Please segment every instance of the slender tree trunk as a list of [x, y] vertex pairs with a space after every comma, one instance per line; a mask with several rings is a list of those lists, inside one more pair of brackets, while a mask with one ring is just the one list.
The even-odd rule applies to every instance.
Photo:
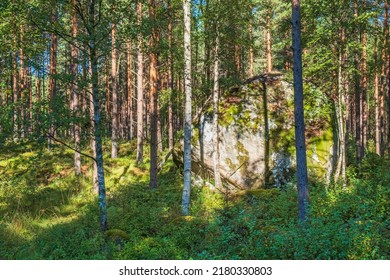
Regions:
[[214, 148], [213, 155], [213, 161], [215, 185], [216, 189], [221, 190], [222, 184], [220, 173], [220, 164], [219, 141], [219, 135], [218, 116], [219, 112], [218, 108], [219, 102], [219, 43], [219, 28], [217, 22], [216, 31], [215, 47], [214, 56], [214, 76], [213, 99], [213, 132], [214, 130], [213, 139], [213, 144]]
[[254, 76], [254, 50], [253, 43], [254, 45], [253, 38], [253, 22], [252, 24], [253, 19], [252, 10], [253, 12], [252, 4], [250, 4], [250, 10], [249, 29], [249, 40], [250, 38], [249, 45], [249, 76], [252, 77]]
[[342, 133], [340, 141], [340, 146], [342, 155], [341, 156], [342, 164], [341, 168], [341, 172], [343, 188], [345, 188], [347, 182], [346, 178], [347, 150], [347, 143], [348, 139], [347, 132], [348, 134], [347, 124], [348, 112], [349, 108], [348, 95], [348, 72], [344, 70], [346, 69], [346, 64], [348, 60], [348, 46], [346, 40], [345, 34], [345, 30], [346, 29], [342, 28], [341, 35], [341, 41], [342, 47], [341, 52], [340, 63], [341, 89], [340, 94], [341, 94], [340, 98], [341, 120], [341, 125]]
[[[74, 44], [71, 45], [71, 67], [70, 65], [72, 77], [71, 86], [71, 109], [76, 119], [79, 115], [79, 94], [77, 82], [78, 70], [78, 50], [75, 44], [78, 31], [76, 14], [73, 8], [72, 10], [71, 20], [72, 30], [72, 36], [74, 39]], [[73, 122], [74, 140], [75, 149], [76, 151], [74, 157], [74, 164], [75, 174], [77, 175], [81, 174], [81, 157], [79, 152], [80, 148], [80, 127], [77, 120]], [[76, 0], [72, 0], [72, 6], [75, 7], [76, 5]]]
[[20, 116], [21, 120], [20, 133], [22, 139], [26, 136], [26, 124], [27, 118], [26, 109], [26, 100], [27, 102], [26, 94], [27, 90], [28, 92], [27, 83], [27, 79], [25, 65], [25, 59], [23, 47], [24, 34], [24, 29], [22, 25], [20, 28], [20, 39], [19, 60], [20, 64], [19, 71], [19, 80], [20, 86], [19, 84], [20, 90], [19, 89], [20, 95]]
[[[149, 81], [150, 111], [150, 128], [151, 137], [150, 148], [150, 188], [153, 189], [157, 188], [157, 177], [158, 169], [157, 171], [158, 149], [158, 74], [157, 63], [158, 65], [157, 50], [156, 50], [158, 39], [158, 35], [157, 28], [154, 26], [152, 29], [152, 33], [149, 39], [149, 46], [150, 50], [149, 59]], [[155, 0], [149, 0], [149, 18], [151, 22], [155, 25], [156, 15], [156, 5]]]
[[184, 20], [184, 53], [185, 65], [184, 69], [185, 91], [185, 114], [184, 137], [184, 185], [182, 197], [182, 215], [189, 215], [190, 196], [191, 180], [191, 124], [192, 120], [191, 103], [192, 88], [191, 85], [191, 4], [190, 0], [183, 0]]
[[374, 95], [375, 117], [375, 150], [376, 154], [380, 155], [381, 153], [381, 145], [380, 124], [380, 109], [379, 88], [379, 84], [378, 63], [378, 35], [376, 31], [375, 35], [374, 52]]
[[[95, 159], [97, 158], [96, 148], [95, 133], [95, 125], [94, 118], [95, 112], [93, 100], [93, 92], [92, 83], [90, 83], [87, 91], [86, 96], [88, 96], [90, 101], [89, 107], [90, 111], [91, 124], [92, 132], [91, 144], [92, 154]], [[99, 192], [98, 171], [97, 163], [96, 159], [93, 163], [93, 189], [96, 194], [100, 193]], [[88, 72], [90, 80], [92, 76], [92, 69], [90, 63], [89, 66], [85, 65], [86, 70], [88, 66]]]
[[91, 69], [91, 80], [93, 103], [93, 108], [94, 132], [96, 155], [97, 173], [98, 177], [99, 195], [98, 199], [100, 212], [100, 227], [103, 232], [107, 229], [107, 217], [106, 196], [105, 183], [104, 172], [103, 157], [102, 142], [100, 116], [99, 92], [98, 71], [98, 59], [96, 47], [95, 42], [96, 44], [95, 5], [96, 5], [95, 0], [89, 0], [89, 29], [90, 35], [89, 46]]
[[234, 46], [234, 57], [236, 69], [237, 77], [241, 78], [241, 49], [239, 45], [239, 44], [236, 43]]
[[[205, 22], [204, 32], [205, 40], [204, 53], [205, 51], [204, 58], [204, 72], [207, 88], [209, 88], [210, 83], [211, 79], [210, 60], [210, 53], [211, 53], [210, 49], [210, 45], [209, 24], [207, 20]], [[205, 12], [206, 16], [209, 12], [209, 1], [206, 1]]]
[[342, 88], [342, 56], [341, 51], [340, 49], [339, 57], [338, 74], [337, 95], [337, 99], [334, 103], [336, 113], [337, 131], [338, 142], [337, 165], [334, 177], [334, 181], [337, 182], [339, 177], [341, 173], [343, 161], [343, 155], [345, 148], [344, 135], [343, 114], [342, 110], [343, 106], [342, 101], [342, 93], [343, 95]]
[[32, 133], [34, 128], [33, 113], [33, 79], [31, 73], [31, 67], [29, 67], [27, 73], [28, 71], [28, 85], [29, 83], [28, 90], [28, 98], [29, 102], [28, 107], [29, 107], [28, 126], [27, 125], [28, 130], [27, 133], [30, 134]]
[[[143, 43], [143, 39], [141, 30], [138, 35], [137, 50], [137, 164], [141, 164], [143, 161], [143, 129], [144, 125], [143, 124], [143, 108], [144, 104], [143, 85]], [[141, 27], [142, 23], [142, 3], [140, 0], [137, 5], [137, 10], [138, 26]]]
[[157, 152], [158, 150], [157, 154], [160, 156], [163, 150], [162, 132], [161, 115], [161, 109], [159, 104], [157, 101]]
[[[388, 73], [386, 67], [387, 53], [389, 52], [386, 47], [388, 43], [389, 29], [387, 23], [389, 19], [388, 10], [389, 8], [388, 1], [385, 1], [384, 17], [383, 26], [383, 42], [382, 54], [381, 81], [380, 104], [380, 122], [381, 148], [381, 155], [383, 158], [385, 151], [385, 141], [384, 137], [386, 132], [385, 129], [385, 106], [386, 86], [387, 81], [386, 74]], [[389, 137], [388, 140], [389, 142]]]
[[168, 116], [169, 138], [169, 151], [172, 152], [174, 147], [174, 135], [173, 118], [172, 103], [174, 86], [173, 73], [173, 54], [172, 43], [173, 39], [172, 30], [172, 12], [170, 2], [170, 0], [168, 0], [168, 10], [169, 14], [168, 29], [168, 46], [169, 50], [168, 59], [168, 82], [170, 94], [169, 98], [168, 107]]
[[133, 138], [133, 121], [134, 123], [133, 116], [133, 88], [132, 57], [132, 48], [130, 40], [127, 44], [127, 114], [127, 120], [128, 124], [127, 129], [127, 138], [130, 140], [134, 139]]
[[[112, 109], [111, 111], [112, 98], [110, 86], [109, 66], [109, 62], [110, 61], [106, 60], [104, 66], [104, 81], [106, 97], [105, 104], [105, 111], [107, 122], [107, 129], [110, 131], [112, 128]], [[111, 120], [111, 123], [108, 121]]]
[[302, 67], [301, 31], [300, 0], [292, 0], [292, 34], [294, 61], [293, 69], [294, 79], [294, 105], [295, 127], [296, 156], [297, 160], [298, 199], [298, 217], [300, 222], [305, 222], [307, 219], [309, 203], [309, 199], [308, 180], [307, 171], [306, 150], [304, 117], [303, 96]]
[[18, 124], [19, 120], [19, 116], [18, 111], [19, 106], [18, 104], [19, 100], [18, 95], [19, 97], [19, 85], [17, 69], [17, 61], [18, 57], [17, 56], [17, 52], [13, 52], [12, 57], [12, 89], [13, 117], [13, 138], [15, 142], [18, 138], [19, 134], [19, 126]]
[[[385, 66], [385, 68], [384, 75], [385, 73], [384, 83], [387, 85], [384, 87], [386, 92], [382, 93], [384, 98], [386, 96], [388, 101], [390, 100], [390, 48], [389, 29], [389, 25], [387, 24], [389, 21], [389, 2], [390, 1], [386, 0], [384, 4], [385, 11], [384, 20], [384, 41], [385, 55], [385, 59], [383, 62]], [[388, 102], [387, 103], [388, 108], [387, 121], [388, 121], [387, 126], [387, 146], [389, 158], [390, 158], [390, 102]]]
[[116, 46], [116, 31], [117, 27], [114, 25], [112, 28], [112, 47], [111, 70], [111, 80], [112, 102], [112, 138], [111, 136], [112, 143], [112, 147], [111, 158], [117, 158], [118, 149], [118, 145], [117, 141], [118, 137], [118, 104], [117, 81], [117, 70], [118, 52]]
[[272, 50], [271, 31], [271, 5], [270, 1], [268, 1], [268, 5], [266, 19], [266, 45], [267, 65], [267, 70], [268, 72], [272, 72], [273, 67], [272, 56]]
[[[57, 47], [58, 43], [57, 34], [53, 33], [51, 35], [50, 59], [50, 64], [49, 69], [50, 73], [49, 88], [50, 105], [50, 110], [52, 114], [55, 110], [55, 104], [57, 88], [55, 75], [57, 74]], [[51, 123], [50, 126], [49, 131], [50, 129], [50, 135], [54, 137], [56, 135], [56, 131], [53, 123]], [[53, 24], [58, 21], [58, 14], [57, 10], [56, 10], [52, 16], [52, 20]], [[50, 137], [49, 142], [49, 147], [52, 143], [52, 141]], [[57, 8], [57, 3], [55, 3], [55, 9], [58, 9]], [[52, 117], [52, 122], [54, 122], [54, 120]]]
[[264, 147], [264, 186], [267, 187], [269, 186], [270, 168], [270, 140], [269, 121], [268, 112], [267, 89], [266, 84], [264, 81], [263, 83], [262, 97], [263, 101], [263, 108], [264, 130], [264, 136], [265, 140]]
[[338, 53], [338, 71], [337, 75], [338, 79], [337, 88], [337, 99], [334, 103], [336, 114], [338, 145], [338, 150], [337, 165], [334, 178], [334, 181], [337, 182], [341, 173], [343, 185], [345, 187], [346, 180], [345, 176], [346, 160], [346, 127], [345, 129], [346, 120], [344, 111], [345, 103], [344, 78], [345, 51], [346, 44], [345, 43], [345, 31], [342, 27], [341, 34], [341, 41]]
[[[361, 112], [362, 118], [361, 122], [362, 136], [362, 140], [361, 157], [364, 157], [366, 153], [367, 143], [367, 137], [368, 117], [367, 94], [367, 38], [366, 23], [364, 23], [362, 29], [363, 27], [362, 34], [362, 43], [363, 47], [362, 58], [362, 79], [361, 83], [362, 87], [361, 98]], [[363, 7], [366, 8], [366, 0], [363, 0]]]
[[[361, 112], [362, 106], [362, 99], [360, 89], [360, 81], [361, 81], [359, 73], [355, 73], [355, 80], [354, 78], [355, 86], [355, 119], [356, 133], [355, 137], [356, 141], [356, 157], [358, 162], [360, 162], [362, 158], [362, 131], [361, 127], [362, 123], [362, 110]], [[355, 55], [354, 59], [355, 69], [358, 70], [359, 68], [359, 63], [360, 59], [358, 50], [355, 50]], [[354, 5], [354, 14], [355, 20], [358, 16], [357, 4], [356, 0], [355, 0]], [[359, 45], [358, 27], [356, 27], [355, 34], [357, 42]]]

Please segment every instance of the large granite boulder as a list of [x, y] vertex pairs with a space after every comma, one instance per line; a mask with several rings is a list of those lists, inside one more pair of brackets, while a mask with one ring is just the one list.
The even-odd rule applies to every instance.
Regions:
[[[231, 188], [250, 189], [268, 186], [282, 187], [292, 180], [295, 173], [294, 120], [293, 109], [293, 92], [292, 85], [286, 81], [278, 74], [265, 74], [249, 79], [240, 86], [232, 88], [221, 97], [220, 104], [219, 129], [220, 164], [220, 173], [225, 184]], [[197, 175], [206, 180], [213, 178], [213, 155], [214, 151], [213, 136], [215, 132], [212, 125], [212, 104], [206, 104], [202, 113], [196, 117], [193, 123], [192, 146], [192, 171]], [[332, 133], [326, 120], [316, 120], [314, 128], [307, 124], [307, 147], [309, 171], [311, 175], [326, 179], [332, 166]], [[183, 158], [183, 150], [182, 143], [175, 148], [174, 159], [180, 164]]]

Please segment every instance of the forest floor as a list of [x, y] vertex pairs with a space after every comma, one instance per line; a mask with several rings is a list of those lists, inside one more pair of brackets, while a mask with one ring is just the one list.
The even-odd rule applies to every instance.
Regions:
[[390, 259], [390, 222], [389, 218], [390, 180], [387, 163], [378, 157], [370, 156], [358, 168], [348, 167], [348, 187], [343, 189], [339, 186], [326, 186], [319, 182], [310, 182], [311, 207], [310, 220], [305, 226], [297, 225], [297, 193], [294, 185], [281, 189], [270, 189], [243, 191], [236, 194], [226, 195], [214, 192], [207, 187], [193, 186], [191, 193], [191, 216], [181, 217], [182, 175], [170, 159], [159, 172], [159, 187], [154, 192], [149, 189], [147, 155], [144, 164], [137, 166], [135, 160], [136, 142], [120, 143], [119, 158], [109, 159], [109, 144], [107, 140], [104, 158], [107, 190], [108, 224], [109, 230], [104, 233], [99, 231], [97, 198], [92, 189], [92, 161], [88, 160], [82, 165], [83, 175], [75, 176], [73, 172], [73, 152], [61, 146], [54, 146], [49, 152], [46, 147], [39, 148], [37, 144], [25, 143], [0, 148], [0, 259]]

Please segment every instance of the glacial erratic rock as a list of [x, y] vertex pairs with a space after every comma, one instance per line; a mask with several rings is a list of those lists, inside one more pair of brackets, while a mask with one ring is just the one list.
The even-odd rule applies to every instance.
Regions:
[[[292, 85], [286, 81], [278, 74], [266, 74], [250, 78], [240, 86], [233, 87], [220, 98], [219, 133], [220, 163], [220, 172], [223, 182], [232, 189], [253, 189], [268, 186], [282, 187], [293, 179], [295, 168], [294, 117], [293, 112], [293, 92]], [[213, 136], [215, 132], [212, 123], [212, 104], [206, 104], [202, 113], [194, 119], [192, 133], [192, 172], [204, 179], [213, 179], [213, 155], [214, 151]], [[332, 144], [332, 136], [328, 128], [324, 132], [307, 139], [308, 147], [308, 166], [313, 172], [321, 177], [326, 175], [326, 168], [331, 156], [329, 152]], [[183, 147], [182, 143], [175, 148], [174, 155], [175, 162], [181, 164], [183, 157]], [[323, 127], [330, 127], [326, 123]]]

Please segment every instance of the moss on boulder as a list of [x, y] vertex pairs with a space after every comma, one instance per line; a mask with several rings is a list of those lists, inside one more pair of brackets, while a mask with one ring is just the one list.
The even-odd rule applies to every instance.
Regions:
[[[266, 74], [254, 77], [246, 81], [242, 85], [233, 87], [222, 95], [220, 102], [219, 130], [220, 162], [220, 172], [223, 180], [231, 189], [242, 190], [258, 189], [266, 185], [281, 187], [291, 181], [295, 173], [295, 151], [293, 95], [292, 85], [279, 74]], [[193, 121], [192, 151], [192, 171], [206, 180], [213, 178], [213, 155], [214, 149], [213, 140], [214, 130], [212, 124], [212, 104], [206, 104], [202, 114]], [[333, 142], [332, 131], [329, 124], [321, 120], [320, 132], [314, 127], [309, 127], [307, 131], [318, 131], [313, 135], [307, 134], [307, 145], [309, 174], [325, 179], [331, 159], [331, 153]], [[175, 163], [181, 164], [182, 159], [182, 144], [174, 150]], [[269, 146], [265, 145], [266, 138], [269, 138]], [[268, 121], [267, 127], [265, 121], [266, 113]], [[262, 101], [265, 95], [266, 102]]]

